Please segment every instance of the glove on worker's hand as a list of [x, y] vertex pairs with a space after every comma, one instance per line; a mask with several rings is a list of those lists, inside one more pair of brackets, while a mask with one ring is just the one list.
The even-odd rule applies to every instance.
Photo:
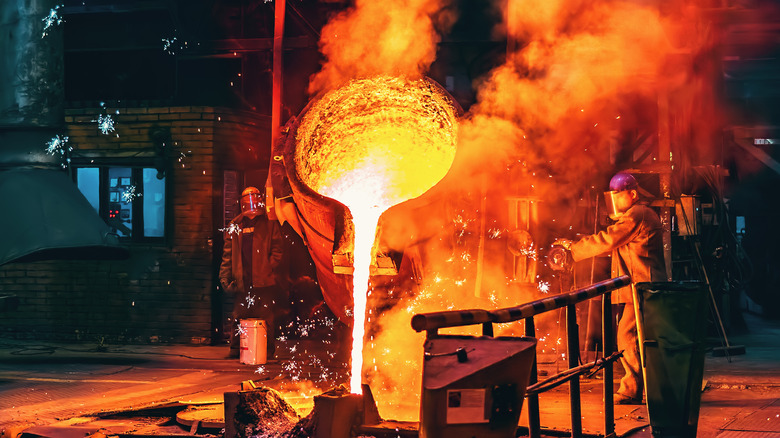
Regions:
[[237, 284], [235, 280], [229, 281], [226, 279], [221, 279], [220, 283], [222, 287], [223, 291], [229, 294], [237, 294], [238, 292]]
[[571, 250], [571, 247], [573, 243], [573, 241], [566, 239], [558, 238], [551, 244], [554, 246], [558, 246], [562, 247], [567, 250]]
[[570, 271], [573, 267], [573, 259], [570, 251], [561, 245], [554, 245], [548, 252], [546, 257], [551, 268], [556, 271]]

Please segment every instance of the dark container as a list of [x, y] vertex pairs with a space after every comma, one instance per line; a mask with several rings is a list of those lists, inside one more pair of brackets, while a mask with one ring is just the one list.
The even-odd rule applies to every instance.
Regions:
[[515, 438], [523, 400], [530, 377], [531, 367], [535, 358], [536, 339], [524, 337], [487, 337], [441, 335], [426, 340], [421, 399], [420, 438], [469, 438], [473, 437], [488, 438]]
[[649, 418], [653, 436], [669, 438], [696, 436], [701, 397], [705, 349], [707, 297], [705, 284], [698, 282], [649, 282], [637, 284], [644, 335], [645, 385]]

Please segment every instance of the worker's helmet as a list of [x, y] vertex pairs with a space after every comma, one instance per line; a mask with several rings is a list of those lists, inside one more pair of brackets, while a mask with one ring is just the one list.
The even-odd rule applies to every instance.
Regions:
[[610, 181], [609, 187], [610, 191], [618, 192], [628, 190], [638, 190], [638, 184], [635, 178], [631, 174], [624, 172], [620, 172], [615, 174]]
[[241, 196], [241, 210], [242, 214], [252, 217], [256, 216], [259, 214], [263, 213], [264, 205], [263, 197], [260, 191], [256, 188], [251, 186], [244, 189]]
[[[607, 211], [611, 219], [616, 220], [620, 218], [638, 199], [638, 184], [635, 178], [631, 174], [624, 172], [619, 172], [612, 177], [609, 186], [610, 191], [604, 193]], [[633, 193], [630, 191], [636, 191]]]

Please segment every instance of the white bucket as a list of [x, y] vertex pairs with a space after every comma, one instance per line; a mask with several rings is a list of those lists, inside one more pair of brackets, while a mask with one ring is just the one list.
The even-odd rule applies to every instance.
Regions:
[[265, 364], [267, 359], [267, 325], [266, 321], [258, 319], [244, 319], [240, 321], [241, 332], [240, 337], [240, 362], [244, 364], [254, 365], [259, 364]]

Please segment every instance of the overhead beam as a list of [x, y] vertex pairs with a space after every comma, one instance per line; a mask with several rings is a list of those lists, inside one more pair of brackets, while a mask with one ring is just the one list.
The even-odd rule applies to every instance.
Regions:
[[[183, 57], [230, 56], [234, 54], [260, 52], [273, 50], [273, 38], [238, 38], [230, 39], [206, 41], [191, 45], [183, 49], [177, 49], [177, 55]], [[69, 53], [80, 52], [123, 51], [163, 50], [162, 44], [152, 46], [143, 44], [127, 46], [120, 46], [109, 39], [100, 39], [94, 41], [96, 45], [87, 47], [70, 47], [65, 51]], [[284, 37], [284, 49], [317, 48], [317, 41], [309, 36], [301, 36], [297, 37]]]
[[746, 140], [753, 140], [751, 139], [735, 139], [735, 143], [741, 147], [756, 158], [763, 163], [769, 168], [775, 172], [780, 175], [780, 163], [765, 152], [761, 149], [757, 147], [752, 144], [746, 142]]
[[155, 10], [169, 10], [171, 8], [168, 2], [150, 1], [137, 1], [132, 3], [110, 4], [86, 4], [69, 6], [65, 6], [60, 9], [63, 15], [119, 13], [136, 12]]

